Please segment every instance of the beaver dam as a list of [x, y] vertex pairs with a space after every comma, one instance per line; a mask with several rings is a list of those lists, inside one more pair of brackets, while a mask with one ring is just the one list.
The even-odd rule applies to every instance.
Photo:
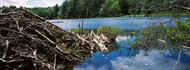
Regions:
[[52, 70], [59, 69], [67, 69], [67, 65], [74, 65], [78, 62], [82, 60], [87, 56], [90, 56], [91, 53], [99, 51], [105, 51], [103, 52], [109, 51], [107, 47], [109, 42], [108, 38], [103, 35], [98, 36], [93, 33], [93, 30], [91, 33], [89, 32], [83, 35], [74, 34], [73, 32], [69, 32], [62, 29], [48, 22], [44, 19], [33, 13], [25, 9], [19, 10], [20, 9], [15, 9], [8, 13], [0, 13], [0, 59], [1, 69], [5, 70], [6, 69], [22, 69], [26, 70], [30, 69], [34, 70], [43, 69], [48, 69]]

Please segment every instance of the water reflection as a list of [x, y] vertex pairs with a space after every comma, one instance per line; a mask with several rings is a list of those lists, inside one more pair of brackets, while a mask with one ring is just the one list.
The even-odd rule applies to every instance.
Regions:
[[[85, 26], [84, 24], [84, 29], [97, 29], [99, 26], [104, 25], [108, 25], [113, 26], [117, 25], [120, 28], [125, 30], [129, 30], [130, 31], [124, 31], [124, 33], [130, 33], [124, 36], [122, 35], [117, 36], [115, 46], [110, 48], [110, 52], [105, 53], [103, 52], [98, 52], [91, 55], [91, 57], [87, 57], [84, 61], [80, 62], [77, 66], [72, 66], [67, 69], [82, 70], [170, 70], [174, 69], [173, 67], [175, 66], [175, 70], [190, 70], [190, 52], [182, 50], [178, 49], [180, 48], [171, 47], [171, 45], [149, 42], [151, 41], [144, 41], [144, 43], [150, 43], [149, 46], [154, 46], [149, 49], [141, 45], [134, 47], [132, 47], [134, 39], [138, 38], [137, 36], [141, 37], [139, 36], [141, 35], [132, 35], [130, 30], [135, 30], [139, 30], [148, 26], [148, 24], [164, 21], [168, 21], [169, 19], [173, 17], [160, 17], [156, 18], [146, 17], [135, 18], [129, 17], [119, 17], [115, 18], [102, 18], [86, 19], [84, 20]], [[78, 28], [78, 23], [82, 20], [78, 19], [65, 19], [63, 24], [57, 23], [53, 23], [63, 28], [64, 29], [69, 29]], [[165, 24], [164, 26], [170, 26], [174, 25], [173, 22], [177, 21], [177, 19], [171, 21], [169, 25]], [[161, 36], [159, 35], [155, 35], [153, 39], [157, 39], [156, 36]], [[48, 20], [51, 21], [58, 21], [56, 20]], [[178, 57], [180, 54], [180, 60], [179, 57]], [[183, 53], [178, 53], [181, 52]]]
[[[173, 68], [173, 66], [177, 60], [178, 59], [173, 58], [175, 59], [170, 59], [166, 57], [168, 57], [167, 55], [163, 55], [157, 52], [153, 51], [149, 53], [149, 56], [144, 56], [143, 51], [142, 51], [137, 55], [135, 55], [137, 56], [133, 58], [125, 57], [116, 57], [118, 58], [110, 61], [112, 65], [112, 69], [115, 70], [132, 70], [130, 69], [137, 70], [156, 70], [154, 69], [159, 70], [172, 70]], [[190, 67], [189, 65], [190, 63], [184, 63], [180, 61], [176, 67], [174, 68], [177, 70], [182, 70], [189, 69]]]
[[[110, 48], [114, 50], [110, 50], [112, 51], [107, 53], [101, 52], [100, 52], [92, 54], [92, 57], [88, 58], [85, 59], [84, 62], [80, 63], [79, 65], [74, 67], [74, 70], [171, 70], [175, 68], [175, 70], [190, 70], [190, 52], [188, 52], [180, 53], [180, 58], [178, 63], [178, 57], [179, 53], [173, 52], [168, 51], [170, 50], [161, 51], [156, 49], [150, 50], [148, 51], [137, 48], [130, 48], [130, 47], [129, 43], [133, 41], [136, 37], [137, 36], [134, 35], [130, 36], [125, 36], [127, 37], [122, 36], [118, 36], [118, 38], [127, 38], [122, 40], [117, 40], [115, 48]], [[174, 66], [175, 64], [176, 64], [176, 66]], [[177, 62], [177, 64], [175, 63]]]
[[[93, 58], [95, 59], [91, 60], [93, 62], [94, 60], [94, 63], [87, 63], [89, 62], [85, 63], [87, 64], [85, 68], [83, 65], [75, 67], [74, 70], [86, 70], [84, 69], [89, 70], [172, 70], [173, 68], [173, 66], [177, 60], [177, 58], [173, 58], [167, 55], [161, 54], [155, 51], [149, 52], [149, 56], [144, 56], [144, 52], [142, 51], [140, 51], [140, 53], [134, 57], [129, 57], [121, 56], [116, 58], [108, 59], [112, 57], [106, 56], [104, 56], [108, 58]], [[190, 69], [190, 63], [181, 61], [179, 61], [175, 68], [177, 70], [186, 70]], [[188, 57], [190, 57], [189, 53], [187, 56]], [[95, 57], [99, 57], [101, 56], [97, 56]], [[99, 61], [96, 60], [99, 59]], [[87, 61], [89, 60], [85, 60]], [[107, 61], [104, 61], [105, 60]], [[96, 63], [97, 62], [99, 63]]]

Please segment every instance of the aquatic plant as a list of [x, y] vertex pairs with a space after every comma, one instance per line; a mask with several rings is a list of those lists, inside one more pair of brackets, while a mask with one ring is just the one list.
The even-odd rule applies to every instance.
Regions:
[[167, 31], [166, 36], [172, 40], [178, 40], [179, 42], [183, 42], [184, 43], [188, 41], [190, 41], [190, 20], [188, 19], [184, 20], [186, 21], [182, 21], [180, 20], [176, 22], [176, 26], [174, 27], [172, 28], [174, 29], [167, 29]]
[[[72, 31], [76, 34], [81, 34], [82, 33], [82, 29], [72, 29]], [[83, 29], [83, 33], [86, 33], [87, 31]]]
[[97, 31], [97, 33], [98, 35], [103, 34], [109, 38], [109, 39], [114, 40], [115, 40], [116, 37], [120, 31], [120, 29], [116, 26], [112, 27], [108, 25], [109, 26], [107, 26], [103, 25], [105, 26], [100, 26]]
[[[188, 19], [184, 20], [186, 21], [180, 21], [182, 20], [177, 21], [175, 26], [164, 26], [163, 24], [159, 25], [150, 25], [149, 27], [145, 28], [144, 29], [140, 31], [141, 37], [139, 37], [133, 42], [136, 47], [138, 44], [138, 47], [143, 47], [147, 49], [151, 49], [166, 50], [166, 49], [169, 50], [173, 50], [177, 52], [179, 51], [179, 48], [183, 47], [181, 46], [186, 46], [186, 47], [190, 46], [190, 20]], [[138, 32], [133, 32], [136, 33]]]

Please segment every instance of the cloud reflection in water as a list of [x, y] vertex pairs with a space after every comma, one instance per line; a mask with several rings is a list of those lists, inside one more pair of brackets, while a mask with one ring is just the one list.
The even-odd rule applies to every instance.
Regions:
[[[111, 52], [104, 56], [101, 56], [105, 54], [105, 53], [100, 52], [92, 54], [92, 58], [88, 58], [84, 61], [86, 61], [86, 67], [83, 63], [83, 65], [76, 66], [75, 65], [74, 70], [172, 70], [175, 63], [176, 63], [177, 59], [178, 56], [172, 56], [164, 54], [162, 54], [156, 51], [157, 50], [152, 50], [148, 52], [147, 51], [148, 55], [149, 56], [145, 56], [145, 52], [143, 50], [139, 51], [139, 54], [135, 53], [134, 50], [128, 50], [126, 46], [127, 44], [127, 38], [129, 42], [131, 42], [137, 37], [133, 36], [118, 36], [116, 41], [120, 46], [120, 48], [116, 49], [117, 50]], [[186, 56], [181, 55], [181, 58], [177, 65], [176, 64], [175, 70], [190, 70], [190, 52], [188, 52], [187, 51]], [[171, 54], [169, 51], [165, 51], [166, 53], [170, 53]], [[133, 58], [133, 54], [136, 54], [135, 58], [134, 56]], [[127, 55], [128, 53], [129, 51], [129, 55]], [[177, 54], [179, 53], [174, 53]], [[120, 42], [122, 43], [119, 43]]]
[[[109, 69], [114, 70], [172, 70], [173, 68], [173, 66], [177, 60], [177, 58], [173, 58], [173, 59], [167, 57], [169, 56], [162, 54], [161, 54], [157, 52], [153, 51], [149, 53], [149, 56], [144, 56], [143, 52], [141, 51], [139, 54], [132, 58], [133, 57], [123, 57], [125, 56], [118, 57], [115, 59], [110, 59], [109, 62], [110, 60], [109, 64], [106, 64], [102, 66], [96, 67], [97, 66], [92, 64], [88, 65], [87, 64], [86, 70], [111, 70]], [[175, 68], [175, 70], [189, 70], [190, 68], [190, 63], [184, 63], [180, 61], [179, 61]], [[85, 70], [85, 67], [82, 67], [78, 66], [73, 69], [75, 70]], [[103, 59], [101, 60], [105, 60], [107, 59]], [[190, 55], [185, 55], [188, 56]], [[96, 62], [98, 62], [97, 60]], [[112, 65], [109, 65], [110, 64]]]

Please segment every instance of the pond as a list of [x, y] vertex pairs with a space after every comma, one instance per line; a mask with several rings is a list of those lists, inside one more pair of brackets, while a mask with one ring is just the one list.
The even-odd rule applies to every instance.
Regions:
[[[173, 17], [116, 17], [114, 18], [97, 18], [87, 19], [83, 19], [84, 23], [84, 29], [98, 29], [100, 26], [105, 25], [116, 26], [122, 29], [127, 30], [125, 29], [130, 30], [137, 30], [141, 29], [145, 27], [147, 27], [148, 24], [157, 23], [167, 21], [168, 21]], [[82, 20], [80, 19], [59, 19], [57, 20], [49, 20], [47, 21], [51, 22], [56, 25], [66, 30], [75, 29], [73, 28], [78, 28], [78, 24], [81, 23]], [[170, 22], [172, 23], [177, 20], [181, 20], [182, 19], [182, 20], [186, 17], [182, 17], [184, 18], [179, 19], [175, 19], [172, 21]], [[53, 23], [56, 22], [58, 23]], [[174, 24], [169, 24], [172, 25]]]
[[[125, 36], [119, 35], [118, 35], [114, 44], [114, 47], [110, 48], [110, 52], [100, 52], [94, 53], [90, 56], [92, 57], [87, 57], [81, 62], [77, 65], [69, 68], [76, 70], [190, 70], [190, 53], [187, 49], [187, 51], [182, 53], [182, 51], [178, 52], [177, 52], [170, 50], [162, 50], [154, 49], [146, 51], [147, 50], [143, 50], [136, 48], [130, 48], [131, 45], [129, 43], [133, 41], [137, 36], [135, 35], [129, 34]], [[126, 30], [142, 30], [140, 29], [147, 27], [149, 23], [150, 24], [156, 23], [158, 26], [158, 23], [168, 21], [173, 17], [118, 17], [114, 18], [100, 18], [84, 19], [84, 29], [98, 29], [101, 25], [105, 25], [116, 26], [121, 29]], [[50, 22], [64, 21], [60, 23], [52, 23], [66, 30], [75, 29], [73, 28], [78, 28], [78, 24], [81, 23], [81, 19], [62, 19], [58, 20], [47, 20]], [[180, 20], [184, 20], [185, 17], [179, 19], [175, 19], [167, 23], [172, 23], [170, 24], [165, 24], [165, 26], [175, 25], [174, 21]]]

